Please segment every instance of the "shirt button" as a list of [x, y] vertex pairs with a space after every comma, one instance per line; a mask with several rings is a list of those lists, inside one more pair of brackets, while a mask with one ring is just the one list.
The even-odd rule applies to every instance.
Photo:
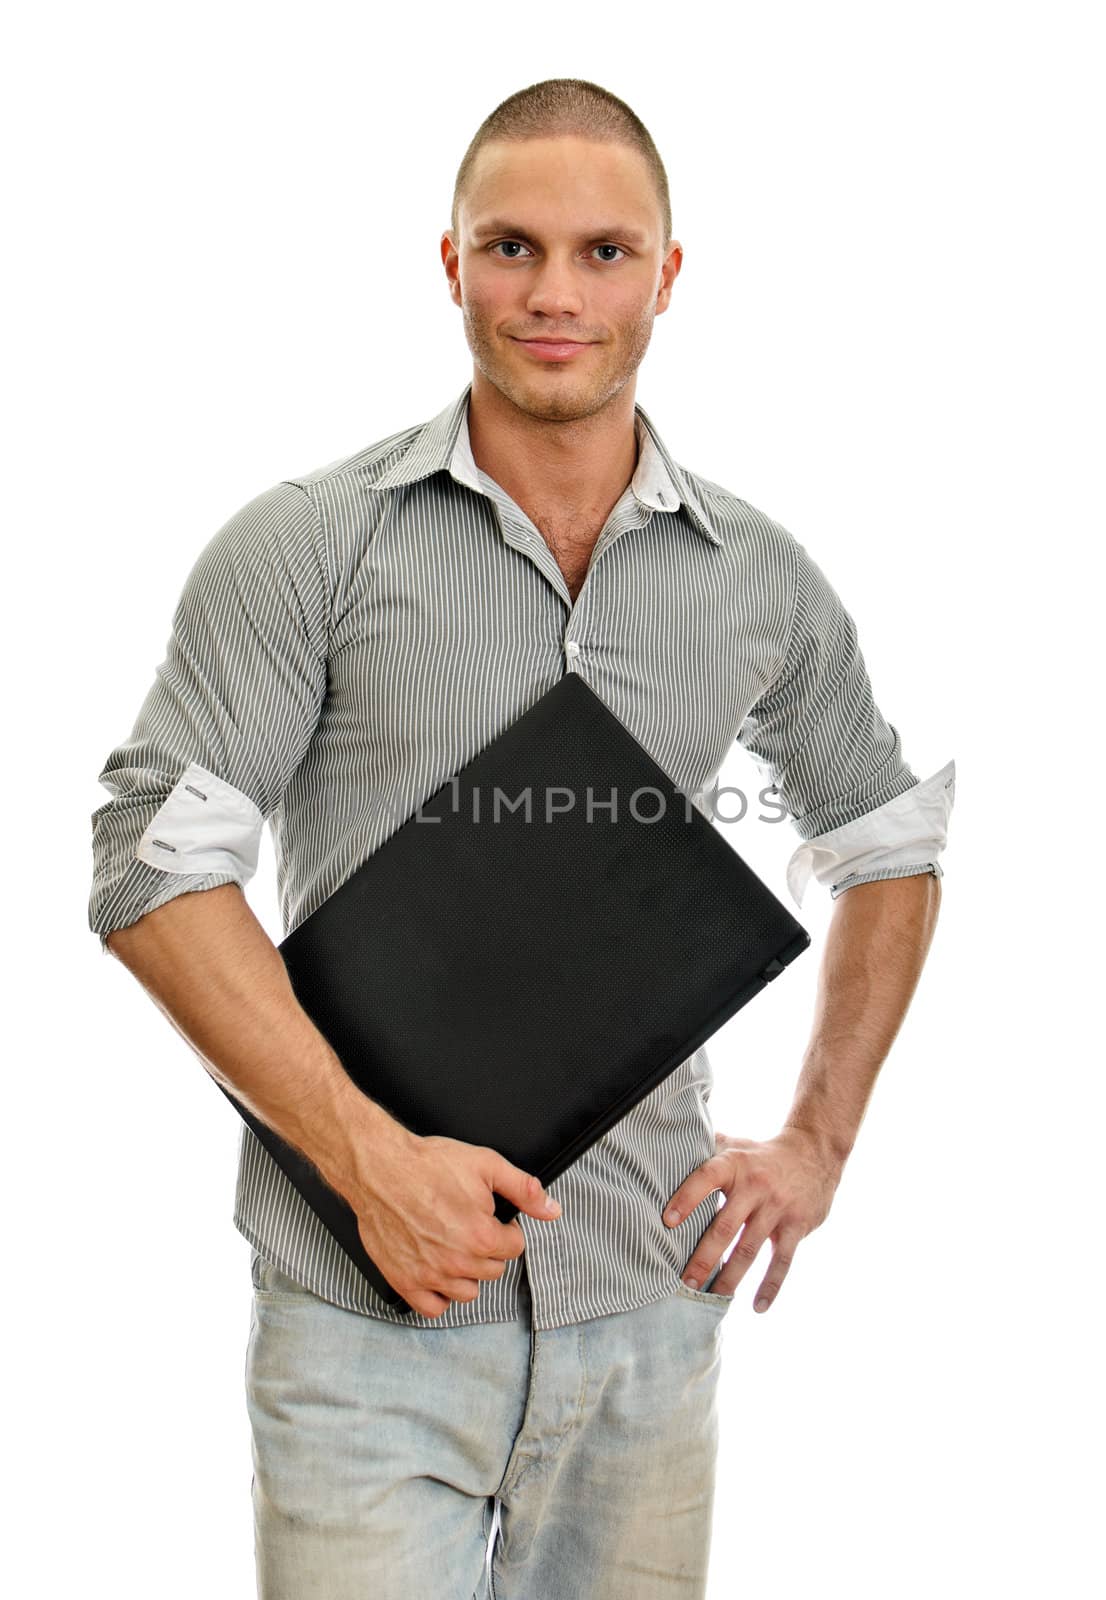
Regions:
[[578, 642], [574, 640], [568, 640], [565, 645], [565, 652], [567, 656], [573, 659], [579, 655], [580, 651], [580, 646]]

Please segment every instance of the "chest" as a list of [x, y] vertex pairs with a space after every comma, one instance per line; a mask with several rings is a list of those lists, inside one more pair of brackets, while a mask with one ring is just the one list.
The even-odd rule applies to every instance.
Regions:
[[387, 795], [401, 817], [527, 707], [567, 670], [579, 671], [678, 783], [695, 788], [715, 774], [787, 636], [787, 613], [776, 614], [773, 589], [740, 554], [710, 545], [688, 521], [655, 519], [613, 531], [528, 513], [532, 526], [498, 522], [491, 507], [475, 502], [473, 521], [443, 517], [428, 484], [405, 505], [406, 521], [384, 521], [371, 541], [351, 549], [348, 576], [336, 588], [328, 691], [313, 754], [333, 765], [335, 799], [360, 808], [352, 789]]
[[566, 519], [562, 517], [538, 514], [530, 516], [553, 555], [564, 578], [572, 601], [575, 605], [589, 567], [596, 543], [602, 530], [600, 522]]

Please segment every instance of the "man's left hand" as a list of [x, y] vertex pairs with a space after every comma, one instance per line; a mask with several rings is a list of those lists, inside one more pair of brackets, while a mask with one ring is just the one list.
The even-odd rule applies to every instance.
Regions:
[[716, 1154], [689, 1175], [671, 1198], [663, 1216], [667, 1224], [673, 1206], [684, 1219], [709, 1194], [720, 1189], [726, 1197], [683, 1271], [684, 1281], [696, 1288], [702, 1285], [740, 1231], [741, 1236], [709, 1292], [732, 1294], [768, 1238], [772, 1240], [773, 1251], [766, 1274], [758, 1289], [753, 1309], [764, 1312], [772, 1304], [792, 1263], [797, 1243], [826, 1219], [844, 1164], [828, 1153], [812, 1135], [799, 1128], [788, 1127], [764, 1143], [715, 1132]]

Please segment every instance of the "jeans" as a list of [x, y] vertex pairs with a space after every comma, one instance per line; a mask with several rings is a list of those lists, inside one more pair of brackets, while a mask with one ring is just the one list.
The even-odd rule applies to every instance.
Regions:
[[252, 1497], [259, 1600], [668, 1600], [701, 1600], [705, 1594], [714, 1500], [722, 1321], [735, 1296], [693, 1291], [674, 1277], [672, 1293], [656, 1303], [550, 1330], [533, 1330], [526, 1278], [518, 1320], [444, 1329], [399, 1326], [335, 1306], [302, 1287], [250, 1246], [254, 1292], [245, 1373], [253, 1459]]

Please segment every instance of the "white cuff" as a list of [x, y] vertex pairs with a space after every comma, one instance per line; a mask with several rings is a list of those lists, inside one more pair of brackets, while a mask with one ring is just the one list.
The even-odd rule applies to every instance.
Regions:
[[145, 831], [135, 851], [136, 858], [171, 874], [233, 873], [243, 884], [256, 873], [260, 838], [264, 821], [261, 811], [248, 796], [194, 762], [189, 765]]
[[955, 760], [951, 760], [935, 774], [872, 811], [843, 826], [802, 843], [791, 856], [786, 871], [788, 888], [799, 907], [811, 874], [821, 885], [832, 886], [850, 874], [935, 860], [946, 845], [948, 819], [955, 797]]

